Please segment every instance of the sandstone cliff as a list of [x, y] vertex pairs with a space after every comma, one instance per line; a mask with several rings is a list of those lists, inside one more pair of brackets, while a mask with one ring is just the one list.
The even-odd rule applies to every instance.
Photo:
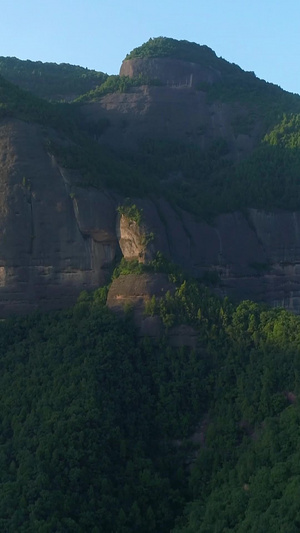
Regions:
[[[129, 91], [111, 93], [94, 101], [82, 106], [82, 113], [86, 120], [95, 123], [100, 120], [106, 120], [109, 126], [101, 136], [99, 142], [119, 150], [136, 151], [142, 143], [149, 140], [178, 141], [182, 143], [191, 143], [206, 151], [216, 140], [224, 140], [228, 147], [230, 157], [238, 161], [249, 154], [261, 139], [264, 126], [264, 120], [253, 106], [249, 107], [248, 103], [231, 97], [227, 102], [208, 98], [205, 86], [220, 85], [227, 77], [222, 60], [216, 59], [212, 66], [206, 62], [202, 64], [165, 57], [144, 57], [124, 60], [120, 69], [120, 75], [138, 79], [155, 80], [159, 82], [159, 86], [149, 84], [139, 87], [132, 87]], [[228, 64], [231, 75], [236, 75], [236, 66]]]
[[119, 71], [121, 76], [137, 77], [141, 75], [151, 80], [158, 80], [162, 83], [167, 85], [181, 87], [181, 86], [196, 87], [202, 83], [214, 83], [222, 78], [220, 71], [210, 66], [206, 67], [192, 62], [168, 58], [136, 58], [134, 59], [124, 60]]
[[117, 214], [117, 207], [124, 201], [110, 192], [88, 188], [70, 187], [68, 171], [59, 167], [43, 143], [40, 127], [15, 120], [2, 122], [0, 129], [0, 156], [1, 160], [0, 181], [1, 196], [0, 217], [0, 316], [25, 312], [38, 308], [45, 309], [56, 308], [72, 304], [82, 289], [92, 289], [106, 282], [109, 269], [113, 264], [117, 251], [127, 258], [151, 259], [158, 250], [198, 278], [210, 272], [217, 274], [221, 282], [219, 290], [224, 294], [238, 298], [251, 298], [278, 306], [284, 306], [296, 312], [300, 312], [300, 213], [279, 212], [267, 213], [251, 209], [246, 214], [238, 213], [219, 215], [212, 225], [198, 221], [185, 211], [175, 210], [162, 198], [133, 200], [142, 211], [145, 231], [152, 234], [150, 241], [145, 243], [136, 225], [127, 223]]
[[[0, 157], [1, 161], [0, 176], [1, 203], [0, 208], [0, 315], [5, 316], [12, 313], [26, 312], [38, 308], [45, 309], [61, 307], [73, 303], [76, 294], [83, 288], [90, 289], [104, 282], [105, 278], [100, 268], [112, 260], [116, 243], [114, 227], [104, 213], [110, 213], [114, 220], [114, 207], [106, 210], [105, 202], [109, 203], [109, 199], [97, 192], [92, 199], [88, 191], [78, 195], [77, 201], [71, 199], [69, 184], [65, 173], [61, 171], [54, 159], [45, 149], [40, 127], [15, 120], [3, 122], [0, 126]], [[96, 200], [97, 206], [101, 203], [101, 215], [94, 208]]]
[[[193, 215], [173, 206], [161, 196], [153, 193], [147, 198], [131, 198], [143, 216], [141, 224], [119, 213], [117, 208], [126, 202], [125, 198], [115, 191], [75, 185], [85, 181], [79, 170], [65, 168], [47, 147], [46, 138], [55, 136], [60, 144], [74, 143], [49, 127], [5, 117], [0, 124], [0, 317], [40, 309], [44, 310], [62, 307], [73, 303], [82, 289], [93, 289], [106, 283], [117, 258], [136, 259], [142, 263], [152, 260], [158, 250], [195, 277], [218, 280], [216, 290], [237, 299], [249, 298], [300, 312], [300, 212], [274, 211], [270, 213], [253, 209], [219, 215], [211, 224], [196, 219]], [[223, 158], [239, 161], [251, 153], [260, 141], [264, 130], [264, 120], [255, 107], [240, 100], [211, 100], [203, 88], [203, 84], [211, 86], [220, 82], [224, 73], [216, 57], [213, 66], [168, 58], [136, 58], [123, 61], [120, 74], [132, 77], [143, 76], [161, 81], [161, 86], [146, 85], [132, 88], [127, 92], [115, 92], [79, 106], [85, 126], [90, 123], [105, 124], [96, 138], [97, 143], [134, 159], [142, 144], [154, 140], [195, 146], [205, 152], [221, 139], [229, 147]], [[128, 293], [128, 281], [122, 281], [124, 290], [118, 293], [120, 281], [114, 283], [108, 305], [118, 307], [121, 299], [134, 298], [138, 308], [144, 299], [140, 281], [132, 279]], [[167, 174], [164, 179], [168, 187], [176, 186]], [[149, 295], [155, 284], [148, 280]], [[179, 180], [185, 180], [182, 171], [178, 170]]]

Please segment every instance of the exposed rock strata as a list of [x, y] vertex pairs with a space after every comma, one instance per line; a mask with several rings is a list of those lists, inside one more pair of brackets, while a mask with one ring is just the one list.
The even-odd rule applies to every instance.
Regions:
[[[283, 306], [297, 313], [300, 313], [300, 213], [279, 211], [271, 213], [250, 209], [246, 215], [241, 213], [225, 214], [218, 216], [212, 225], [198, 221], [191, 215], [183, 211], [176, 213], [165, 200], [157, 198], [156, 202], [148, 200], [136, 200], [137, 204], [143, 211], [148, 227], [156, 235], [152, 245], [196, 277], [206, 276], [208, 272], [213, 272], [221, 281], [221, 293], [239, 300], [247, 298], [266, 302], [273, 306]], [[163, 212], [163, 221], [159, 218]]]
[[108, 307], [117, 311], [130, 310], [133, 306], [136, 309], [144, 310], [145, 303], [149, 301], [153, 295], [158, 298], [163, 297], [167, 291], [175, 292], [175, 288], [173, 284], [168, 281], [167, 275], [162, 273], [152, 274], [145, 273], [140, 275], [132, 274], [124, 275], [119, 277], [114, 280], [110, 288], [107, 300]]
[[132, 87], [127, 93], [118, 92], [101, 97], [97, 102], [92, 102], [82, 106], [82, 112], [86, 121], [95, 122], [106, 120], [109, 126], [98, 140], [102, 143], [115, 148], [134, 151], [138, 149], [141, 143], [151, 140], [177, 141], [181, 143], [193, 143], [205, 151], [217, 140], [223, 139], [227, 144], [229, 156], [238, 161], [248, 155], [260, 140], [265, 127], [253, 109], [238, 102], [209, 101], [204, 87], [223, 80], [221, 73], [213, 67], [170, 58], [137, 58], [123, 61], [120, 71], [120, 75], [135, 77], [141, 76], [147, 79], [158, 79], [162, 86], [150, 86]]

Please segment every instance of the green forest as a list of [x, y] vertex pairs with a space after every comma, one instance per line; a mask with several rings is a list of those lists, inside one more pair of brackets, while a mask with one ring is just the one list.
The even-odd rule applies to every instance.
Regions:
[[104, 73], [65, 63], [60, 64], [52, 63], [44, 63], [40, 61], [20, 60], [14, 57], [0, 57], [0, 74], [10, 82], [17, 85], [21, 88], [31, 92], [39, 97], [54, 101], [71, 101], [82, 94], [92, 90], [106, 81], [108, 75]]
[[[297, 532], [300, 525], [299, 502], [299, 434], [300, 318], [280, 309], [272, 309], [247, 301], [234, 305], [213, 295], [209, 288], [183, 275], [159, 257], [152, 266], [154, 272], [163, 269], [175, 285], [174, 292], [157, 301], [153, 298], [145, 308], [145, 313], [160, 316], [166, 330], [157, 342], [139, 338], [129, 309], [122, 318], [115, 316], [105, 305], [108, 286], [91, 293], [82, 293], [74, 307], [64, 311], [8, 319], [0, 323], [1, 363], [1, 497], [0, 526], [2, 531], [39, 532], [173, 532]], [[169, 328], [182, 323], [191, 325], [199, 335], [196, 349], [170, 347], [168, 340]], [[132, 270], [123, 265], [116, 275], [124, 275]], [[202, 435], [196, 443], [192, 437], [197, 430]]]

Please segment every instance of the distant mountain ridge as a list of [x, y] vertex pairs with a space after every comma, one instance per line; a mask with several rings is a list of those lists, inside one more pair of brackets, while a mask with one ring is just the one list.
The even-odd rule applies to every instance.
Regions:
[[64, 100], [69, 101], [73, 100], [80, 95], [93, 89], [105, 81], [108, 75], [104, 73], [65, 63], [60, 64], [52, 63], [44, 63], [40, 61], [22, 60], [12, 57], [0, 57], [0, 74], [8, 80], [24, 89], [32, 92], [40, 97], [51, 100]]

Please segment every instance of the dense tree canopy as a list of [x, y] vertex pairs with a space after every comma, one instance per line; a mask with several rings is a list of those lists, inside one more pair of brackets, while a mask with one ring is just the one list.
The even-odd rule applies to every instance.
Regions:
[[[298, 405], [300, 360], [299, 318], [281, 310], [273, 310], [247, 301], [235, 306], [226, 300], [219, 300], [204, 286], [189, 280], [161, 259], [153, 263], [153, 269], [164, 268], [177, 287], [173, 295], [168, 294], [161, 300], [151, 302], [145, 312], [159, 315], [165, 325], [165, 335], [157, 342], [138, 339], [130, 314], [118, 319], [105, 307], [107, 288], [100, 289], [92, 294], [84, 293], [71, 310], [4, 321], [0, 323], [1, 439], [0, 524], [3, 531], [47, 531], [144, 532], [265, 531], [297, 531], [299, 519], [298, 505], [299, 471]], [[170, 347], [167, 340], [169, 328], [182, 323], [191, 324], [198, 334], [198, 349]], [[190, 438], [196, 430], [201, 435], [196, 444]]]
[[69, 101], [93, 89], [104, 82], [108, 75], [103, 73], [78, 66], [68, 64], [44, 63], [40, 61], [35, 62], [29, 60], [23, 61], [13, 57], [0, 57], [0, 74], [6, 79], [24, 89], [29, 91], [42, 98], [50, 100], [65, 100]]

